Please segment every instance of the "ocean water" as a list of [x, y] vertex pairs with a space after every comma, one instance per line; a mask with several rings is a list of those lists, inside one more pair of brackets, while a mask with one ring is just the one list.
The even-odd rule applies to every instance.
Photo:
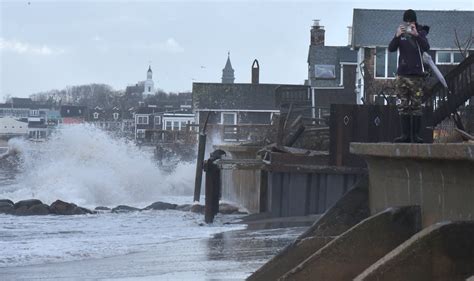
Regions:
[[[37, 216], [19, 217], [0, 214], [0, 280], [65, 279], [82, 280], [86, 279], [99, 280], [242, 280], [269, 259], [305, 229], [301, 227], [278, 229], [247, 230], [245, 225], [226, 223], [240, 217], [218, 215], [212, 225], [203, 224], [203, 215], [187, 212], [168, 210], [115, 214], [107, 212], [91, 215], [65, 216]], [[122, 204], [143, 208], [153, 202], [162, 201], [179, 204], [192, 203], [194, 174], [194, 163], [181, 163], [170, 173], [164, 172], [157, 166], [150, 153], [122, 140], [112, 138], [100, 130], [88, 125], [76, 125], [60, 129], [49, 141], [42, 143], [32, 143], [20, 140], [11, 140], [8, 147], [19, 152], [17, 156], [0, 161], [0, 197], [15, 201], [33, 198], [39, 199], [48, 204], [58, 199], [90, 208], [101, 206], [113, 207]]]

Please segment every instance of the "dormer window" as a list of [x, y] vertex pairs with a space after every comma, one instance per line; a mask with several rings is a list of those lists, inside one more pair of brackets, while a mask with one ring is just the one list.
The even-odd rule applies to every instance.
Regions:
[[320, 79], [334, 79], [336, 78], [335, 71], [335, 65], [328, 65], [316, 64], [314, 67], [315, 78]]
[[98, 119], [99, 115], [99, 113], [95, 112], [93, 114], [93, 118], [96, 119]]

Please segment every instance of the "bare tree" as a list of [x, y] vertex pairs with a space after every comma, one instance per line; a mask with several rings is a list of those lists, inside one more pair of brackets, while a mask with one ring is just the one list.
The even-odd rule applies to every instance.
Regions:
[[469, 53], [469, 51], [471, 48], [473, 41], [474, 37], [473, 36], [473, 32], [471, 28], [470, 34], [466, 40], [467, 41], [462, 42], [462, 44], [460, 40], [456, 29], [454, 29], [455, 37], [455, 43], [460, 52], [464, 59], [468, 57]]

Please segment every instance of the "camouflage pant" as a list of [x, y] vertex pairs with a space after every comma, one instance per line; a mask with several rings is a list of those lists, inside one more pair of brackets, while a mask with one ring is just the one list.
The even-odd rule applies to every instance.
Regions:
[[417, 115], [422, 115], [422, 111], [423, 83], [424, 77], [417, 77], [397, 76], [395, 82], [395, 86], [396, 92], [400, 102], [397, 106], [400, 115], [406, 115], [410, 114]]

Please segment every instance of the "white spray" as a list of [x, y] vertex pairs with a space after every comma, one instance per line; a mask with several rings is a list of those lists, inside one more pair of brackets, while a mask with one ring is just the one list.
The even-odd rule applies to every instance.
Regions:
[[0, 190], [0, 198], [8, 198], [14, 200], [33, 198], [41, 199], [46, 203], [50, 203], [57, 199], [73, 202], [79, 205], [87, 206], [127, 204], [144, 204], [159, 200], [159, 196], [192, 194], [192, 184], [194, 176], [192, 164], [180, 164], [172, 174], [166, 174], [158, 168], [152, 159], [152, 155], [145, 153], [132, 144], [118, 139], [114, 139], [99, 129], [89, 125], [65, 126], [56, 132], [46, 143], [36, 143], [16, 141], [11, 143], [20, 154], [23, 165], [23, 173], [17, 176], [17, 183], [13, 186]]

